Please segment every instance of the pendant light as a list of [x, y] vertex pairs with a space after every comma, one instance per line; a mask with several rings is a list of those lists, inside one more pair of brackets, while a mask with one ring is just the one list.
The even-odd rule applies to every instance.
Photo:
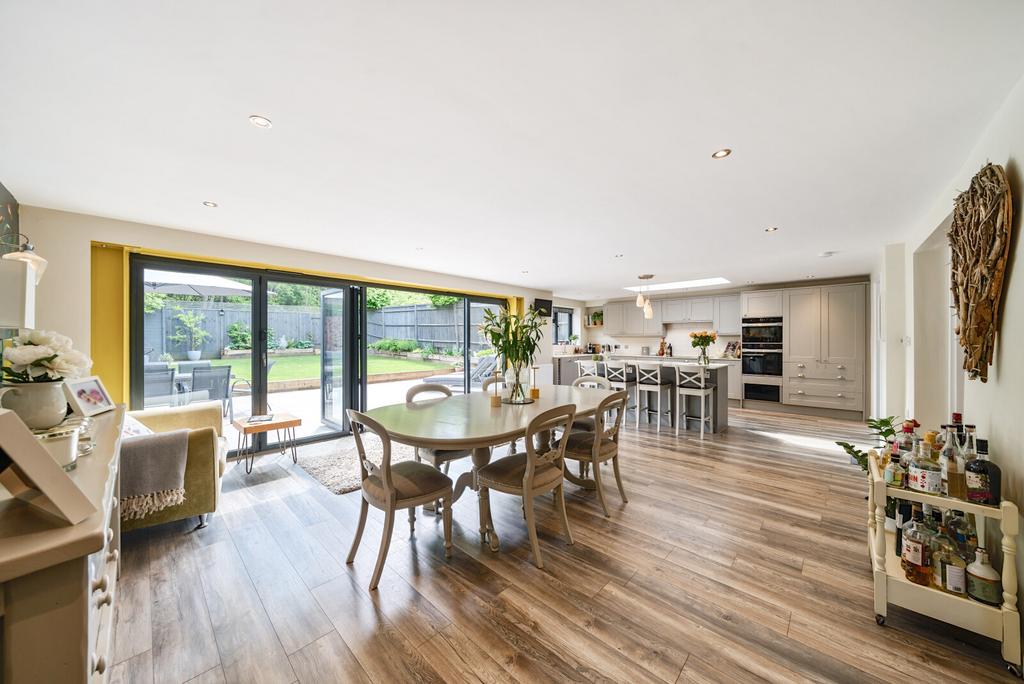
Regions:
[[643, 274], [638, 276], [642, 283], [638, 292], [636, 300], [636, 306], [639, 308], [646, 308], [649, 304], [649, 298], [644, 296], [643, 283], [653, 278], [654, 274]]
[[643, 308], [643, 312], [644, 318], [648, 320], [653, 319], [653, 307], [650, 300], [651, 299], [647, 299]]
[[638, 308], [643, 307], [646, 301], [642, 292], [638, 292], [636, 300], [636, 305]]
[[33, 245], [26, 235], [20, 234], [14, 234], [10, 236], [14, 242], [8, 244], [8, 248], [13, 247], [13, 251], [3, 254], [2, 258], [6, 260], [14, 260], [26, 262], [34, 269], [36, 285], [39, 283], [48, 264], [47, 260], [36, 253]]

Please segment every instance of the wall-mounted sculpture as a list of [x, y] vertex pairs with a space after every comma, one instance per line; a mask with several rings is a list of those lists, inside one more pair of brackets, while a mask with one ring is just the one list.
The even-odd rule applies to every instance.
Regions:
[[987, 382], [988, 368], [992, 363], [999, 322], [1000, 302], [1011, 242], [1012, 220], [1011, 190], [1002, 166], [989, 163], [976, 174], [967, 190], [956, 198], [951, 228], [948, 234], [952, 255], [952, 292], [958, 320], [957, 333], [965, 353], [964, 368], [970, 378]]

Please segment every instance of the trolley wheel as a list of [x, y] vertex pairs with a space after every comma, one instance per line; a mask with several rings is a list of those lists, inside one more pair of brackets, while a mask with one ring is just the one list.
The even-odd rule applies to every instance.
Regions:
[[1007, 668], [1015, 677], [1020, 678], [1022, 677], [1022, 671], [1021, 667], [1015, 664], [1011, 663], [1007, 663]]
[[876, 614], [875, 617], [876, 623], [881, 626], [885, 624], [886, 618], [884, 615]]

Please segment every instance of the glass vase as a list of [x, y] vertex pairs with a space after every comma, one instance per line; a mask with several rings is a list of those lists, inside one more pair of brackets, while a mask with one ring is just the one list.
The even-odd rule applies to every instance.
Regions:
[[700, 347], [698, 358], [698, 364], [707, 366], [709, 363], [709, 358], [707, 350], [707, 347]]
[[534, 400], [527, 396], [526, 388], [522, 380], [522, 366], [512, 365], [506, 373], [505, 383], [507, 392], [507, 396], [503, 398], [504, 402], [510, 404], [525, 404], [532, 403]]

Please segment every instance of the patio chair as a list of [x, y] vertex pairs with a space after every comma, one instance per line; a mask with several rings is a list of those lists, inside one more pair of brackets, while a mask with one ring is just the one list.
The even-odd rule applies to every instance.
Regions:
[[[493, 375], [493, 371], [497, 363], [497, 357], [493, 356], [480, 357], [477, 365], [470, 372], [470, 384], [471, 388], [482, 384], [485, 379]], [[464, 373], [453, 373], [444, 375], [428, 377], [423, 379], [423, 383], [436, 384], [441, 384], [453, 387], [462, 388], [465, 376]]]
[[[251, 397], [252, 391], [252, 386], [250, 380], [243, 378], [238, 378], [231, 381], [230, 390], [231, 404], [233, 407], [233, 397], [243, 391], [247, 392]], [[277, 360], [271, 360], [267, 362], [266, 375], [269, 382], [270, 373]], [[267, 412], [273, 412], [268, 398], [266, 408]], [[239, 386], [243, 386], [243, 390], [238, 390]], [[331, 389], [328, 386], [328, 391]], [[328, 394], [328, 399], [330, 398]]]
[[197, 367], [192, 370], [192, 378], [190, 391], [192, 395], [205, 393], [204, 399], [221, 401], [223, 414], [233, 421], [233, 403], [229, 385], [231, 366], [218, 366], [216, 367]]
[[173, 406], [176, 402], [176, 394], [174, 377], [176, 373], [168, 368], [163, 370], [147, 370], [144, 374], [144, 398], [143, 405], [145, 409], [156, 406]]
[[170, 370], [169, 364], [165, 362], [144, 362], [144, 372], [152, 372], [165, 371]]

